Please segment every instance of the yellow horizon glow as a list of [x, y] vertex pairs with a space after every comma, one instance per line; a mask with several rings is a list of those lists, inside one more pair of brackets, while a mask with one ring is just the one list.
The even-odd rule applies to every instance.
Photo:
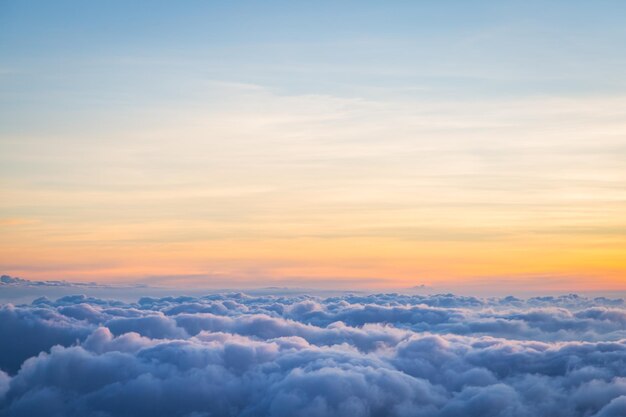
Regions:
[[62, 279], [78, 281], [129, 282], [169, 276], [168, 284], [187, 286], [263, 286], [279, 283], [368, 288], [399, 288], [422, 284], [447, 287], [490, 286], [505, 282], [521, 290], [529, 286], [562, 291], [626, 290], [626, 165], [620, 156], [626, 131], [626, 97], [551, 98], [467, 103], [444, 102], [370, 101], [321, 96], [281, 96], [260, 88], [220, 85], [217, 92], [240, 100], [232, 108], [178, 109], [154, 116], [151, 124], [118, 125], [106, 131], [87, 130], [86, 136], [54, 133], [6, 138], [2, 144], [6, 161], [29, 170], [2, 179], [0, 272], [32, 279]]
[[17, 268], [5, 272], [33, 279], [59, 279], [121, 283], [153, 276], [170, 277], [164, 284], [203, 287], [212, 287], [212, 276], [222, 288], [228, 282], [249, 287], [286, 283], [296, 287], [299, 280], [307, 280], [307, 287], [317, 280], [322, 288], [332, 286], [335, 281], [342, 281], [338, 287], [348, 286], [350, 280], [354, 280], [357, 289], [400, 288], [423, 284], [436, 287], [442, 285], [463, 287], [476, 284], [497, 285], [499, 281], [517, 277], [522, 288], [526, 278], [546, 277], [531, 285], [560, 291], [624, 290], [624, 238], [609, 242], [604, 240], [572, 239], [566, 243], [559, 239], [517, 239], [508, 242], [504, 249], [501, 242], [416, 242], [376, 238], [339, 238], [333, 239], [297, 238], [266, 240], [226, 240], [171, 244], [159, 242], [139, 244], [101, 241], [96, 245], [85, 246], [78, 243], [24, 247], [3, 245], [0, 260], [4, 265], [38, 265], [37, 269]]

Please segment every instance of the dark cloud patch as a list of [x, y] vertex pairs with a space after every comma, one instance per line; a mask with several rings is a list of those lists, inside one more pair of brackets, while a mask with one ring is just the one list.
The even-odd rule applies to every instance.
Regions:
[[57, 345], [69, 346], [83, 339], [93, 330], [93, 326], [85, 322], [65, 316], [56, 310], [33, 307], [16, 307], [12, 305], [0, 306], [0, 358], [0, 369], [10, 373], [15, 373], [23, 362], [30, 357], [35, 356], [43, 351], [48, 351], [52, 346]]

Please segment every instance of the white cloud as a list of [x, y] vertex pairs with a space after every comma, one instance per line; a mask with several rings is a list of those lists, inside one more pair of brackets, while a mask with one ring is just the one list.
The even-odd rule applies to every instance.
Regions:
[[30, 305], [1, 307], [0, 336], [4, 341], [0, 357], [0, 416], [50, 415], [55, 416], [385, 416], [604, 417], [622, 415], [626, 385], [622, 369], [626, 357], [623, 301], [603, 298], [590, 299], [576, 296], [540, 297], [524, 300], [512, 297], [487, 299], [449, 295], [413, 296], [395, 294], [347, 295], [325, 298], [302, 295], [271, 296], [234, 293], [192, 297], [143, 298], [135, 303], [68, 295], [56, 301], [41, 299]]

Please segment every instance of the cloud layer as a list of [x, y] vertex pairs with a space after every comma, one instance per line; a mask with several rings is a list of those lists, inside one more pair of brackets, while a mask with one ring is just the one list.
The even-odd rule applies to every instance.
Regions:
[[626, 415], [626, 311], [623, 300], [571, 296], [519, 299], [512, 297], [485, 299], [450, 295], [412, 296], [389, 294], [319, 298], [305, 295], [259, 296], [234, 293], [194, 297], [141, 298], [135, 303], [71, 295], [54, 301], [41, 297], [29, 305], [3, 305], [0, 312], [0, 416], [186, 416], [373, 416], [614, 417]]

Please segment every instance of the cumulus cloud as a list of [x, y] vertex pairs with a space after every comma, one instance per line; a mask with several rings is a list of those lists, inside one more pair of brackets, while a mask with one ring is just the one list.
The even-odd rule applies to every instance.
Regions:
[[382, 416], [605, 417], [626, 416], [626, 311], [621, 300], [570, 296], [521, 299], [511, 297], [486, 299], [451, 295], [411, 296], [397, 294], [351, 295], [323, 298], [304, 295], [277, 296], [232, 293], [193, 297], [144, 297], [133, 303], [71, 295], [54, 300], [41, 298], [28, 305], [3, 305], [0, 312], [0, 416], [182, 416]]

